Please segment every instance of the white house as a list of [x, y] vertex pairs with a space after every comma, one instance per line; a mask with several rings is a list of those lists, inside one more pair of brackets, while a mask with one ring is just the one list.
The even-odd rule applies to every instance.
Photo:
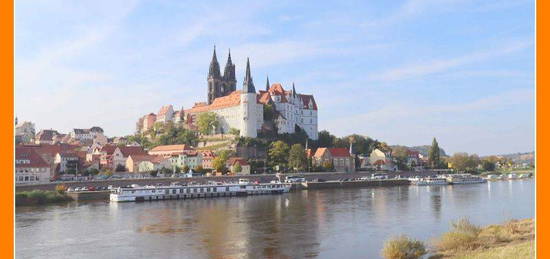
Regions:
[[51, 175], [50, 166], [33, 148], [16, 147], [15, 154], [15, 181], [16, 185], [24, 184], [37, 183], [49, 183]]

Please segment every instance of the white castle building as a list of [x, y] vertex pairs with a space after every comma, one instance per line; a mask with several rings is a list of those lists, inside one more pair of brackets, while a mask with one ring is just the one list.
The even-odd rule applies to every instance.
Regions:
[[189, 128], [196, 128], [198, 115], [205, 112], [211, 112], [217, 115], [219, 125], [215, 132], [227, 134], [231, 129], [239, 130], [241, 136], [255, 138], [265, 125], [264, 116], [264, 107], [269, 106], [273, 108], [273, 121], [279, 134], [286, 133], [294, 133], [297, 127], [305, 131], [310, 139], [318, 139], [317, 105], [313, 95], [297, 94], [294, 83], [290, 91], [285, 90], [279, 82], [270, 86], [268, 78], [265, 90], [256, 91], [251, 74], [250, 63], [248, 58], [242, 90], [236, 90], [235, 67], [231, 60], [231, 55], [229, 54], [223, 76], [221, 75], [215, 49], [214, 50], [208, 76], [208, 97], [207, 102], [196, 103], [191, 109], [174, 111], [171, 105], [162, 107], [158, 114], [148, 114], [139, 119], [137, 126], [138, 132], [144, 132], [151, 128], [154, 123], [172, 121], [177, 123], [181, 121]]

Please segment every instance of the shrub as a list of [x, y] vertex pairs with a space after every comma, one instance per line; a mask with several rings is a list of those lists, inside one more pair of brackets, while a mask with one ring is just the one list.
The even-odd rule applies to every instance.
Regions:
[[65, 185], [61, 184], [57, 184], [59, 185], [56, 185], [55, 189], [58, 193], [63, 194], [65, 193], [66, 189], [67, 189]]
[[448, 232], [443, 234], [439, 240], [435, 244], [438, 249], [443, 250], [472, 249], [480, 245], [476, 242], [481, 231], [481, 228], [473, 224], [466, 218], [461, 219], [452, 223], [452, 230]]
[[422, 241], [415, 240], [402, 235], [387, 241], [386, 242], [382, 251], [382, 256], [387, 259], [414, 259], [419, 258], [427, 253], [425, 246]]

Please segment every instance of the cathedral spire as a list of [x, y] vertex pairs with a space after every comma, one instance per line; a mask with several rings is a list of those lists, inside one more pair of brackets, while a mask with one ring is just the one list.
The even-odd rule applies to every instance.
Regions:
[[247, 58], [247, 62], [246, 71], [245, 77], [243, 83], [243, 93], [255, 93], [255, 89], [252, 78], [250, 70], [250, 67], [249, 58]]
[[208, 77], [219, 78], [221, 77], [219, 64], [217, 60], [215, 44], [214, 47], [212, 59], [210, 64], [209, 73]]
[[294, 98], [296, 95], [295, 85], [293, 81], [292, 88], [292, 94]]
[[235, 70], [235, 66], [232, 62], [230, 50], [229, 48], [229, 52], [227, 62], [224, 71], [223, 78], [226, 83], [227, 84], [231, 85], [230, 90], [232, 91], [236, 90], [232, 87], [234, 84], [230, 82], [236, 81]]
[[269, 81], [269, 77], [267, 75], [266, 85], [266, 89], [264, 90], [269, 91], [270, 85]]

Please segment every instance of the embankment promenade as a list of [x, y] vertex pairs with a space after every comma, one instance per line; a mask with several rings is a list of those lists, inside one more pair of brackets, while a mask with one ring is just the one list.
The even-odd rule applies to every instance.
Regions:
[[[133, 184], [144, 185], [154, 185], [158, 184], [167, 185], [173, 182], [187, 183], [188, 182], [205, 183], [209, 181], [236, 181], [241, 178], [246, 178], [252, 181], [268, 182], [276, 179], [275, 174], [262, 174], [258, 175], [248, 175], [226, 176], [212, 176], [185, 178], [175, 178], [169, 177], [163, 178], [159, 177], [151, 178], [112, 179], [104, 180], [96, 180], [68, 182], [55, 182], [44, 184], [37, 184], [16, 186], [16, 192], [36, 190], [54, 190], [57, 185], [62, 184], [68, 187], [81, 187], [86, 186], [101, 187], [105, 187], [110, 185], [115, 186], [124, 186]], [[359, 178], [369, 176], [376, 172], [356, 172], [352, 173], [336, 172], [324, 172], [320, 173], [306, 173], [300, 174], [310, 181], [315, 179], [332, 180], [336, 180], [344, 178]], [[435, 174], [434, 172], [428, 171], [421, 172], [411, 171], [402, 171], [400, 172], [388, 172], [388, 177], [393, 178], [399, 176], [406, 178], [417, 176], [426, 176]], [[290, 176], [295, 174], [286, 174]]]

